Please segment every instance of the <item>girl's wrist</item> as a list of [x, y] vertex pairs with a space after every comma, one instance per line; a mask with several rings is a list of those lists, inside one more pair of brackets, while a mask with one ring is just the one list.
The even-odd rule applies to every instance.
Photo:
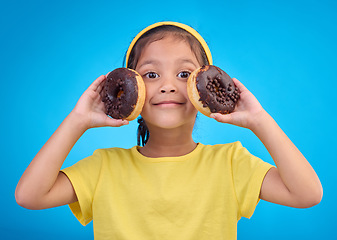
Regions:
[[71, 125], [78, 130], [83, 132], [83, 133], [90, 128], [90, 124], [83, 115], [80, 114], [75, 111], [72, 111], [66, 118]]
[[261, 127], [266, 126], [266, 122], [269, 120], [270, 116], [263, 108], [262, 110], [255, 114], [254, 115], [254, 116], [250, 118], [248, 125], [248, 128], [255, 133], [257, 131], [261, 128]]

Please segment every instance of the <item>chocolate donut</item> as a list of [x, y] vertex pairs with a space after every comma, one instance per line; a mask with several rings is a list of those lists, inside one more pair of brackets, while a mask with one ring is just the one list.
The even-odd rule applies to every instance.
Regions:
[[125, 68], [118, 68], [113, 71], [109, 73], [105, 81], [101, 93], [100, 91], [101, 98], [104, 103], [105, 109], [105, 113], [109, 116], [116, 119], [125, 119], [130, 121], [135, 119], [139, 115], [142, 110], [145, 100], [145, 85], [141, 76], [135, 71], [131, 69]]
[[196, 108], [200, 112], [209, 117], [211, 113], [218, 113], [227, 114], [233, 112], [234, 108], [240, 97], [240, 93], [238, 89], [229, 75], [221, 69], [213, 65], [206, 65], [193, 71], [188, 80], [188, 95], [192, 103]]

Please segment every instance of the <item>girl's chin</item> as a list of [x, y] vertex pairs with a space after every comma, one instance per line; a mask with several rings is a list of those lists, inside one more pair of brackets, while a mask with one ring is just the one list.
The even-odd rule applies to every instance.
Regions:
[[146, 118], [145, 120], [149, 127], [151, 127], [150, 125], [154, 126], [153, 127], [165, 129], [173, 129], [188, 125], [191, 125], [193, 128], [194, 122], [195, 121], [186, 121], [186, 119], [171, 118], [165, 117], [161, 117], [163, 118], [151, 119], [151, 121], [146, 121]]

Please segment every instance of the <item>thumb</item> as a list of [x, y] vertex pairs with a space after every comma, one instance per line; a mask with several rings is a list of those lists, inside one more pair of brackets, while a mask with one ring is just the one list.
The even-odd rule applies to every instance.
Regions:
[[117, 127], [123, 126], [124, 125], [128, 125], [129, 123], [129, 121], [128, 120], [116, 119], [111, 118], [107, 116], [106, 115], [105, 124], [106, 126]]
[[216, 113], [212, 113], [210, 116], [210, 117], [215, 119], [216, 121], [224, 123], [232, 123], [233, 119], [232, 118], [232, 114], [226, 114]]

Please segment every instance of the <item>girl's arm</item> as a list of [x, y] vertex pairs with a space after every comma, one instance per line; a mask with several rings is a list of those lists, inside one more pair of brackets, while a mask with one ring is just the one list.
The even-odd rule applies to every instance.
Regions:
[[17, 186], [15, 193], [16, 200], [18, 204], [26, 208], [33, 209], [41, 209], [54, 207], [71, 203], [77, 201], [77, 197], [70, 181], [60, 170], [63, 163], [72, 148], [77, 141], [87, 129], [96, 127], [109, 126], [116, 127], [128, 124], [128, 121], [112, 119], [106, 116], [104, 112], [104, 106], [100, 99], [101, 83], [107, 78], [103, 75], [94, 81], [90, 87], [85, 91], [72, 111], [65, 119], [54, 133], [34, 158], [23, 174]]
[[234, 112], [226, 115], [218, 114], [211, 115], [219, 122], [228, 123], [247, 128], [254, 132], [264, 145], [273, 159], [277, 167], [269, 170], [264, 179], [261, 189], [260, 198], [267, 201], [279, 204], [293, 207], [304, 208], [314, 206], [320, 202], [323, 194], [322, 186], [318, 177], [313, 169], [307, 160], [281, 129], [274, 120], [261, 106], [255, 97], [236, 79], [232, 79], [239, 88], [241, 92], [241, 97]]

